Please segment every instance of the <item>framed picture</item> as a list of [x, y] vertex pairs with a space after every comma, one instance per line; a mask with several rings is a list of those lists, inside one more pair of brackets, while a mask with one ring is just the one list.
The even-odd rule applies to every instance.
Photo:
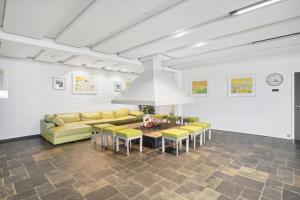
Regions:
[[209, 96], [210, 90], [209, 85], [210, 87], [209, 79], [205, 78], [195, 78], [190, 81], [190, 95], [193, 96]]
[[255, 96], [256, 92], [256, 83], [255, 74], [252, 74], [248, 75], [228, 76], [228, 96], [243, 96], [248, 97]]
[[72, 86], [73, 94], [95, 94], [97, 93], [96, 86], [96, 79], [94, 76], [84, 75], [74, 75], [73, 73], [73, 77]]
[[58, 78], [54, 77], [53, 80], [53, 89], [58, 90], [64, 90], [65, 88], [65, 79], [63, 78]]
[[122, 91], [123, 87], [123, 86], [122, 82], [114, 82], [114, 91], [118, 92], [121, 91]]

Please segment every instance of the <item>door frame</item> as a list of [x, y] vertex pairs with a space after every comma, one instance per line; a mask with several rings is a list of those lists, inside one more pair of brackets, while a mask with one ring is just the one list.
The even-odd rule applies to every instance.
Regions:
[[294, 141], [295, 141], [295, 99], [294, 101], [295, 95], [295, 90], [294, 92], [295, 86], [295, 73], [300, 73], [300, 71], [292, 71], [291, 79], [292, 83], [291, 82], [292, 88], [291, 86], [292, 97], [291, 101], [292, 105], [291, 107], [292, 115], [292, 121], [291, 125], [292, 131], [291, 135], [292, 134], [290, 139]]

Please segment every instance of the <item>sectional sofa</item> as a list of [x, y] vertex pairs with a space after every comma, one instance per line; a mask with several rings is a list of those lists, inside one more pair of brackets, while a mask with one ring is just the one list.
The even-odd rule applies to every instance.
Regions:
[[71, 113], [63, 113], [59, 114], [45, 115], [45, 118], [40, 121], [41, 136], [51, 143], [55, 145], [78, 140], [87, 139], [91, 137], [92, 130], [92, 126], [98, 124], [110, 123], [111, 124], [118, 125], [137, 122], [142, 121], [143, 113], [138, 111], [130, 112], [127, 108], [117, 109], [119, 110], [100, 112], [93, 112]]

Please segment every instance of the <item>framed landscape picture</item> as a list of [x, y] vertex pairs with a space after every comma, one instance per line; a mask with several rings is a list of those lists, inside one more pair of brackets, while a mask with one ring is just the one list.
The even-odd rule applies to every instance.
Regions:
[[65, 79], [63, 78], [58, 78], [54, 77], [53, 80], [53, 89], [58, 90], [64, 90], [65, 88]]
[[190, 95], [193, 96], [209, 96], [210, 91], [209, 86], [210, 86], [209, 79], [205, 78], [199, 78], [197, 79], [192, 79], [190, 82]]
[[73, 94], [96, 94], [96, 79], [94, 76], [84, 75], [73, 75]]
[[255, 96], [256, 92], [256, 81], [254, 73], [249, 75], [248, 75], [228, 76], [228, 96], [242, 96], [248, 97], [246, 96], [252, 97], [250, 96]]

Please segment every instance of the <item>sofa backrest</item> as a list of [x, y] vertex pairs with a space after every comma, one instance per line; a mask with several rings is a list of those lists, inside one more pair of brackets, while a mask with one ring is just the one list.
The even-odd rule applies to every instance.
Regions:
[[85, 113], [80, 113], [80, 117], [81, 121], [97, 120], [100, 120], [101, 118], [101, 113], [99, 112], [83, 112]]
[[108, 111], [106, 112], [101, 112], [101, 118], [104, 119], [110, 119], [115, 117], [114, 114], [114, 112], [112, 111]]
[[63, 113], [59, 114], [56, 114], [56, 116], [60, 118], [66, 123], [75, 122], [79, 122], [80, 120], [80, 114], [78, 113]]
[[130, 115], [129, 114], [129, 110], [126, 108], [121, 108], [123, 109], [118, 109], [114, 111], [115, 117], [122, 117]]

